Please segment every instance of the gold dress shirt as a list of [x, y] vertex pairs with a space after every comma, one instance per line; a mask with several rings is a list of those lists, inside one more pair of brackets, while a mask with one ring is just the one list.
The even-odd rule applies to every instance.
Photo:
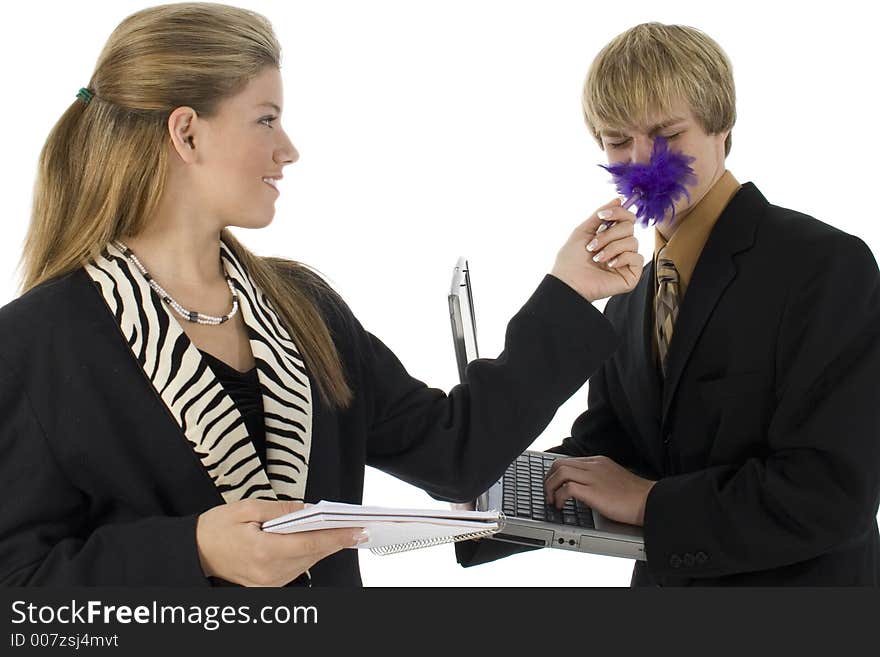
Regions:
[[[655, 299], [658, 290], [657, 267], [657, 257], [661, 249], [665, 248], [664, 257], [672, 260], [679, 275], [679, 300], [683, 301], [695, 267], [704, 246], [717, 220], [734, 195], [739, 191], [741, 185], [729, 171], [725, 171], [719, 179], [690, 211], [676, 228], [668, 241], [664, 237], [659, 230], [655, 229], [654, 275], [654, 293]], [[655, 331], [652, 343], [656, 363], [659, 368], [659, 351]]]

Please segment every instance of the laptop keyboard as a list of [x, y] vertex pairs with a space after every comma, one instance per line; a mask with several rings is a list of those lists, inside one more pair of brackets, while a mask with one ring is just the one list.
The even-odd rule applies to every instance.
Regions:
[[592, 510], [581, 502], [571, 499], [566, 501], [561, 511], [554, 506], [546, 504], [543, 485], [546, 474], [556, 457], [545, 453], [528, 451], [519, 456], [516, 461], [509, 466], [503, 477], [503, 491], [502, 510], [508, 517], [517, 517], [594, 529]]

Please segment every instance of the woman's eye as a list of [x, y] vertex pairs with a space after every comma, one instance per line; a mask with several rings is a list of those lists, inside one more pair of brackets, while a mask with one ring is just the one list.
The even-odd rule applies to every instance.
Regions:
[[664, 139], [669, 140], [673, 139], [681, 135], [682, 134], [680, 131], [679, 133], [675, 133], [671, 135], [665, 136], [664, 135]]
[[627, 143], [631, 140], [627, 139], [626, 140], [618, 142], [609, 142], [609, 146], [612, 148], [616, 149], [621, 147], [627, 144]]
[[265, 118], [260, 120], [260, 123], [262, 123], [268, 126], [268, 127], [272, 127], [273, 126], [269, 125], [272, 121], [276, 120], [277, 117], [267, 117]]

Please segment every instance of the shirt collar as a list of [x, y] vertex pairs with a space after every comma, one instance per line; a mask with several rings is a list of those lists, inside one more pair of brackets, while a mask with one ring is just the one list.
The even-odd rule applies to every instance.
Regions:
[[718, 218], [741, 186], [730, 171], [726, 170], [719, 179], [690, 211], [673, 233], [668, 243], [659, 230], [655, 229], [655, 248], [654, 252], [655, 262], [661, 248], [667, 247], [664, 255], [673, 261], [678, 272], [681, 291], [687, 287], [700, 254]]

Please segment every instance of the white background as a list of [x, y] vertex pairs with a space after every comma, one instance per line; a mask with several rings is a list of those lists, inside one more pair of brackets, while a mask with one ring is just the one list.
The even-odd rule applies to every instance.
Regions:
[[[448, 391], [457, 381], [445, 299], [455, 258], [465, 254], [471, 260], [482, 357], [501, 351], [506, 323], [541, 280], [570, 231], [597, 207], [615, 197], [607, 175], [596, 166], [604, 158], [583, 124], [579, 100], [583, 78], [595, 53], [614, 36], [637, 23], [653, 20], [697, 26], [718, 41], [733, 61], [739, 110], [728, 167], [741, 182], [754, 181], [771, 202], [803, 211], [864, 239], [877, 255], [880, 243], [874, 202], [878, 138], [876, 100], [877, 33], [867, 2], [816, 3], [598, 2], [375, 2], [289, 1], [238, 2], [269, 17], [283, 45], [284, 125], [302, 155], [298, 164], [287, 168], [273, 224], [262, 231], [237, 231], [257, 253], [288, 256], [317, 267], [329, 278], [364, 324], [390, 346], [415, 377]], [[101, 47], [118, 22], [147, 3], [116, 0], [106, 1], [20, 3], [0, 45], [4, 92], [0, 106], [5, 146], [2, 162], [3, 230], [0, 245], [0, 304], [17, 295], [16, 265], [29, 216], [36, 159], [50, 128], [89, 79]], [[545, 549], [467, 570], [456, 565], [451, 545], [395, 556], [361, 555], [366, 585], [456, 585], [627, 586], [631, 561]], [[443, 507], [415, 488], [372, 470], [367, 472], [365, 503], [395, 506]], [[586, 404], [586, 386], [566, 403], [534, 447], [558, 445]], [[653, 241], [650, 230], [640, 232], [641, 252], [650, 257]]]

